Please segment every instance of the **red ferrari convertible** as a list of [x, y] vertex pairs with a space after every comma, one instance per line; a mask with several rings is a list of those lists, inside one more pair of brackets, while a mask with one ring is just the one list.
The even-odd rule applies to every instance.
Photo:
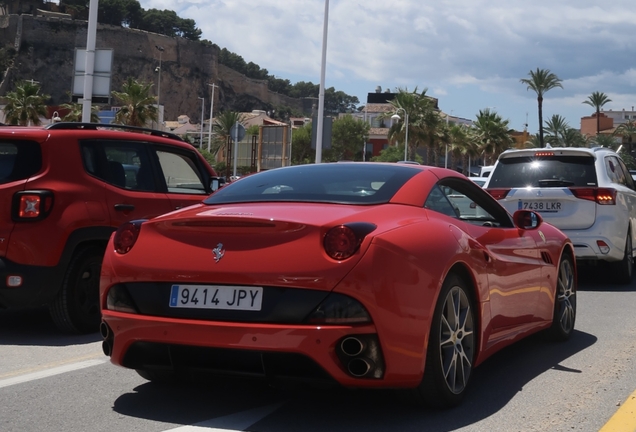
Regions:
[[290, 379], [329, 381], [348, 387], [408, 389], [417, 401], [444, 408], [460, 403], [474, 368], [503, 347], [541, 330], [553, 339], [567, 340], [574, 329], [576, 310], [576, 269], [572, 243], [562, 232], [543, 221], [538, 213], [522, 210], [511, 215], [480, 187], [455, 171], [418, 165], [373, 163], [327, 163], [279, 168], [248, 176], [221, 188], [201, 203], [149, 220], [132, 221], [120, 227], [111, 237], [102, 266], [100, 291], [103, 349], [114, 364], [133, 369], [150, 381], [167, 381], [206, 373], [247, 375], [271, 380]]

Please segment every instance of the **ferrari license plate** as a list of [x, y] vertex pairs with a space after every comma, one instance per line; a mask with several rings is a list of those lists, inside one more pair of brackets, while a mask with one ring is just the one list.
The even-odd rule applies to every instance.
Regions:
[[171, 290], [169, 306], [176, 308], [220, 309], [231, 310], [237, 310], [260, 311], [263, 297], [263, 287], [241, 286], [194, 285], [172, 285]]
[[532, 210], [540, 212], [556, 213], [562, 210], [562, 203], [558, 201], [519, 201], [518, 209], [528, 210]]

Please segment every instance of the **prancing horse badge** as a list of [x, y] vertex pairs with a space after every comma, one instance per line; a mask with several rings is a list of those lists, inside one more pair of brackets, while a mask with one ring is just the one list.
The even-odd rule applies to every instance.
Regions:
[[216, 261], [218, 263], [224, 255], [225, 254], [225, 250], [223, 249], [223, 245], [222, 243], [218, 243], [216, 248], [212, 249], [212, 253], [214, 254], [215, 263]]

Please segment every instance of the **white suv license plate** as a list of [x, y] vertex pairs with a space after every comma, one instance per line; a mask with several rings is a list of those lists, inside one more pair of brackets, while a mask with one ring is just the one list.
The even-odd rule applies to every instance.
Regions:
[[562, 210], [562, 203], [558, 201], [519, 201], [518, 209], [538, 211], [539, 212], [553, 213], [557, 213]]
[[171, 290], [169, 307], [179, 308], [213, 309], [236, 310], [260, 311], [263, 297], [263, 288], [250, 286], [228, 286], [206, 285], [172, 285]]

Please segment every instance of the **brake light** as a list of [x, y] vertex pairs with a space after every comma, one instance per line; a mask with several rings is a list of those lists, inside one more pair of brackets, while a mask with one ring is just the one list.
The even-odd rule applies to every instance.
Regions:
[[351, 257], [357, 251], [365, 236], [376, 229], [376, 225], [362, 222], [363, 223], [348, 223], [331, 228], [326, 234], [323, 240], [323, 246], [328, 256], [333, 259], [341, 261]]
[[505, 198], [510, 191], [512, 189], [508, 188], [506, 189], [486, 189], [495, 199], [500, 200]]
[[135, 220], [122, 224], [116, 231], [113, 241], [116, 253], [125, 254], [129, 252], [137, 241], [139, 234], [141, 225], [146, 220]]
[[24, 191], [18, 192], [13, 196], [12, 211], [12, 218], [16, 221], [35, 221], [44, 219], [51, 211], [53, 207], [53, 194], [51, 191], [43, 190], [35, 190], [31, 191]]
[[612, 188], [569, 188], [573, 195], [577, 198], [586, 200], [593, 201], [600, 205], [616, 205], [616, 190]]
[[535, 155], [535, 157], [546, 157], [554, 156], [554, 152], [536, 152]]

